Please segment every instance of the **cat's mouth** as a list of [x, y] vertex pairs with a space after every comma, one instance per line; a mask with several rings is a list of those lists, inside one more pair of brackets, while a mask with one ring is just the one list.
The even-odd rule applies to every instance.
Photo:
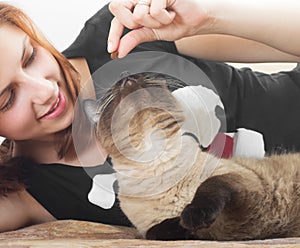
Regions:
[[192, 137], [198, 145], [201, 150], [204, 151], [205, 151], [205, 149], [201, 144], [198, 138], [194, 133], [190, 132], [185, 132], [181, 135], [183, 136], [186, 135]]

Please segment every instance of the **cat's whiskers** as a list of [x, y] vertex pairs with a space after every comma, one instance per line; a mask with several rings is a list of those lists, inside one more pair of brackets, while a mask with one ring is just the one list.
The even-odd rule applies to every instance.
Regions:
[[113, 102], [116, 97], [118, 93], [119, 92], [114, 91], [110, 91], [109, 94], [105, 95], [105, 98], [101, 99], [101, 105], [100, 105], [98, 110], [98, 114], [101, 116], [107, 107], [107, 106]]

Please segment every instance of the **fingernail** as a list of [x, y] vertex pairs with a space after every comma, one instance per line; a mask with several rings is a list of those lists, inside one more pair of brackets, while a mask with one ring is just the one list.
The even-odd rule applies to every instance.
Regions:
[[112, 41], [108, 41], [107, 48], [108, 53], [114, 52], [113, 51], [113, 49], [112, 51], [113, 47], [113, 42]]

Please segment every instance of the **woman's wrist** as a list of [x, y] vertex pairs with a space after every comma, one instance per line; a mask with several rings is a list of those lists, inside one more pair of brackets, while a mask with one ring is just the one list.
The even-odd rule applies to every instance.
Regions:
[[259, 24], [259, 20], [261, 20], [261, 15], [265, 15], [266, 11], [265, 10], [257, 11], [261, 8], [259, 6], [264, 4], [259, 4], [255, 1], [247, 0], [242, 1], [232, 0], [222, 0], [220, 1], [216, 0], [210, 7], [211, 12], [210, 14], [214, 20], [214, 24], [212, 32], [216, 34], [221, 34], [232, 35], [244, 38], [253, 38], [256, 36], [251, 32], [259, 32], [257, 24]]
[[[206, 18], [206, 22], [202, 24], [201, 28], [197, 34], [219, 34], [232, 35], [241, 37], [245, 38], [244, 31], [248, 32], [244, 25], [248, 21], [246, 15], [247, 9], [249, 4], [235, 0], [204, 0], [202, 1], [198, 1], [198, 5], [203, 9], [201, 10], [205, 12]], [[253, 16], [249, 19], [253, 22]]]
[[217, 33], [219, 22], [217, 14], [219, 13], [219, 6], [222, 5], [222, 1], [216, 0], [200, 0], [196, 2], [196, 5], [193, 11], [198, 18], [194, 26], [195, 28], [193, 35], [213, 34]]

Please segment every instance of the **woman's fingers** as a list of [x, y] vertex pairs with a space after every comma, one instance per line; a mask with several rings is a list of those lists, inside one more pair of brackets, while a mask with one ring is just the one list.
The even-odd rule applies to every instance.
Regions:
[[125, 0], [121, 1], [111, 1], [111, 3], [109, 5], [109, 9], [112, 14], [118, 18], [119, 23], [121, 23], [126, 27], [132, 29], [138, 28], [141, 25], [134, 21], [133, 12], [133, 10], [136, 5], [136, 1], [134, 0], [129, 0], [131, 1]]
[[[118, 51], [119, 57], [123, 57], [129, 53], [136, 46], [143, 42], [160, 39], [159, 34], [161, 29], [170, 29], [169, 25], [171, 25], [175, 17], [175, 12], [168, 9], [176, 0], [120, 0], [118, 1], [111, 1], [109, 8], [113, 15], [117, 17], [112, 20], [108, 38], [108, 42], [107, 49], [109, 53], [112, 53]], [[126, 27], [133, 30], [127, 34], [121, 39], [123, 33], [124, 27]]]
[[153, 18], [150, 14], [150, 1], [146, 0], [139, 0], [133, 11], [133, 20], [141, 26], [146, 26], [152, 28], [159, 28], [161, 25], [161, 23]]
[[158, 21], [159, 21], [160, 24], [164, 25], [168, 25], [172, 22], [175, 17], [176, 13], [174, 11], [170, 11], [165, 9], [160, 9], [156, 11], [157, 10], [152, 10], [152, 7], [150, 10], [150, 15]]
[[135, 29], [131, 31], [122, 37], [119, 44], [118, 53], [118, 57], [121, 58], [125, 56], [133, 49], [140, 44], [144, 42], [146, 42], [156, 40], [156, 36], [155, 32], [152, 31], [154, 30], [147, 28], [143, 27], [141, 28]]
[[170, 24], [173, 20], [175, 16], [175, 12], [168, 9], [175, 1], [163, 0], [152, 0], [150, 7], [150, 15], [155, 19], [161, 23], [161, 24], [166, 25]]
[[171, 11], [167, 9], [169, 2], [168, 0], [139, 0], [133, 11], [133, 15], [134, 21], [140, 25], [141, 26], [145, 26], [151, 28], [159, 28], [172, 22], [175, 16], [175, 12]]
[[112, 53], [118, 50], [120, 40], [124, 29], [124, 25], [123, 24], [119, 22], [117, 18], [113, 18], [111, 22], [107, 43], [107, 51], [110, 53]]

